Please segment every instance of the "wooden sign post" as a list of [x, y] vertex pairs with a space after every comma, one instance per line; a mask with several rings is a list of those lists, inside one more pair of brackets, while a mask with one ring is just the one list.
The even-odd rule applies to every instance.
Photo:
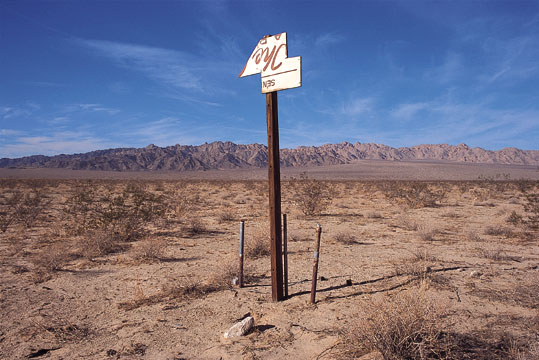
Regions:
[[269, 195], [271, 253], [272, 295], [273, 301], [280, 301], [284, 299], [283, 290], [282, 238], [281, 227], [281, 200], [278, 113], [277, 91], [301, 86], [301, 57], [288, 58], [287, 37], [285, 32], [272, 36], [266, 36], [260, 40], [253, 51], [239, 77], [242, 77], [261, 73], [262, 93], [266, 94], [267, 133], [268, 139], [268, 161]]

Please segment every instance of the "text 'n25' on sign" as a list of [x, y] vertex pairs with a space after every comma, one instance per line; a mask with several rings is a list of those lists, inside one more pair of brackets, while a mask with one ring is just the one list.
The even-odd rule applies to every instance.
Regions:
[[266, 93], [293, 88], [301, 87], [301, 56], [288, 58], [287, 37], [286, 32], [271, 36], [267, 36], [260, 40], [250, 56], [244, 68], [238, 77], [243, 77], [261, 73], [262, 93]]

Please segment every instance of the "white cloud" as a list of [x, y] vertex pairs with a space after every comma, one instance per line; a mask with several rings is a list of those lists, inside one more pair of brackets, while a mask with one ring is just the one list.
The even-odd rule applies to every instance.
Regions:
[[62, 112], [67, 113], [71, 113], [80, 111], [81, 112], [104, 112], [110, 115], [115, 115], [121, 111], [118, 109], [106, 107], [100, 104], [90, 103], [80, 103], [78, 104], [73, 104], [67, 105], [63, 107]]
[[417, 113], [427, 108], [429, 104], [422, 102], [417, 103], [411, 103], [401, 104], [394, 110], [390, 113], [393, 117], [400, 118], [405, 120], [409, 120], [413, 118]]
[[442, 63], [439, 65], [430, 69], [425, 72], [425, 77], [427, 81], [432, 81], [438, 83], [444, 84], [449, 83], [457, 79], [463, 75], [463, 71], [464, 67], [462, 61], [462, 56], [456, 52], [450, 51], [445, 55]]
[[24, 116], [29, 116], [32, 112], [28, 109], [27, 109], [20, 107], [9, 106], [5, 106], [0, 108], [0, 113], [1, 117], [3, 120], [7, 120], [16, 118]]
[[7, 129], [0, 129], [0, 136], [9, 136], [20, 135], [24, 133], [22, 132], [17, 130]]
[[16, 138], [13, 142], [4, 145], [0, 145], [0, 157], [19, 157], [39, 154], [44, 155], [53, 155], [86, 152], [109, 147], [111, 144], [87, 134], [75, 132], [60, 132], [45, 136], [24, 136]]
[[335, 32], [330, 32], [318, 35], [315, 39], [314, 41], [314, 45], [319, 48], [324, 48], [328, 46], [342, 42], [346, 39], [345, 38], [344, 36], [334, 31]]
[[366, 113], [372, 111], [373, 102], [373, 98], [356, 98], [342, 104], [341, 105], [339, 113], [346, 116], [353, 116]]
[[130, 138], [135, 142], [145, 146], [151, 143], [160, 146], [168, 146], [174, 144], [194, 144], [208, 139], [199, 134], [208, 134], [210, 129], [203, 127], [195, 127], [191, 125], [183, 123], [179, 118], [173, 116], [169, 116], [137, 126], [123, 133], [122, 135]]
[[99, 40], [84, 40], [80, 39], [78, 43], [94, 51], [98, 54], [111, 59], [119, 66], [143, 73], [150, 78], [156, 81], [179, 88], [200, 91], [203, 89], [202, 82], [197, 74], [197, 69], [200, 70], [201, 64], [192, 56], [186, 53], [179, 51], [141, 45]]

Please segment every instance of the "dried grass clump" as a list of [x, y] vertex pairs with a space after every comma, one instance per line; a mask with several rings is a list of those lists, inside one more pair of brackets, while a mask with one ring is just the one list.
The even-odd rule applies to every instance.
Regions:
[[147, 237], [142, 240], [134, 247], [131, 250], [131, 256], [135, 259], [140, 261], [149, 262], [160, 261], [158, 260], [162, 259], [167, 246], [167, 240], [157, 237]]
[[41, 189], [35, 188], [25, 193], [20, 190], [15, 190], [11, 192], [6, 192], [6, 194], [0, 194], [0, 231], [6, 232], [10, 225], [17, 223], [23, 224], [27, 228], [31, 228], [40, 217], [51, 201]]
[[483, 240], [479, 234], [474, 230], [473, 231], [469, 231], [466, 235], [466, 239], [469, 241], [478, 242], [484, 241]]
[[418, 234], [419, 238], [423, 241], [427, 241], [427, 242], [436, 240], [435, 239], [435, 237], [440, 231], [432, 226], [433, 225], [428, 225], [425, 225], [419, 226], [418, 230]]
[[524, 204], [524, 209], [526, 212], [526, 218], [522, 219], [522, 223], [531, 231], [539, 230], [539, 193], [530, 193], [526, 195], [526, 201]]
[[383, 216], [379, 213], [375, 211], [368, 211], [365, 216], [370, 219], [383, 219]]
[[189, 220], [187, 224], [183, 229], [185, 233], [189, 236], [194, 236], [203, 234], [208, 232], [207, 226], [206, 225], [201, 219], [194, 217], [190, 219]]
[[334, 190], [330, 187], [328, 183], [323, 181], [308, 178], [307, 173], [302, 173], [299, 179], [291, 178], [287, 185], [292, 189], [292, 201], [305, 216], [319, 215], [328, 208], [335, 194]]
[[485, 235], [498, 236], [503, 236], [508, 238], [513, 236], [513, 232], [510, 228], [501, 226], [497, 225], [499, 226], [487, 226], [485, 229], [484, 233]]
[[[217, 290], [227, 289], [232, 287], [232, 280], [239, 275], [239, 263], [229, 260], [218, 266], [210, 276], [207, 282], [207, 285], [216, 289]], [[244, 273], [247, 271], [244, 267]]]
[[407, 205], [411, 208], [435, 207], [441, 204], [441, 202], [447, 195], [448, 189], [444, 186], [436, 186], [421, 182], [389, 181], [391, 182], [384, 182], [379, 185], [385, 196], [390, 200]]
[[83, 234], [79, 241], [79, 254], [86, 259], [91, 259], [113, 253], [123, 250], [125, 246], [122, 244], [118, 235], [109, 231], [97, 230], [89, 231]]
[[262, 257], [269, 256], [271, 252], [271, 247], [270, 236], [268, 232], [269, 226], [264, 226], [267, 224], [262, 224], [257, 226], [252, 229], [252, 234], [250, 237], [248, 232], [246, 233], [245, 242], [245, 255], [248, 257], [253, 259]]
[[501, 249], [478, 249], [478, 254], [480, 257], [488, 259], [494, 261], [512, 261], [519, 260], [519, 258], [517, 257], [511, 256]]
[[32, 258], [31, 262], [33, 263], [35, 272], [38, 276], [39, 282], [49, 278], [51, 273], [57, 271], [61, 270], [70, 259], [69, 249], [70, 251], [69, 244], [62, 242], [54, 243], [48, 246]]
[[357, 240], [355, 236], [351, 234], [347, 233], [344, 233], [340, 232], [342, 233], [337, 233], [334, 237], [335, 242], [346, 245], [350, 245], [358, 243], [357, 242]]
[[397, 226], [409, 231], [416, 231], [419, 229], [419, 225], [414, 219], [407, 215], [401, 215], [396, 220], [397, 222]]
[[231, 222], [236, 221], [236, 217], [232, 212], [228, 211], [223, 211], [218, 215], [218, 219], [219, 223]]
[[398, 260], [393, 263], [395, 276], [407, 275], [417, 279], [425, 280], [428, 278], [432, 277], [432, 267], [440, 260], [433, 256], [426, 248], [421, 248], [411, 251], [411, 256]]
[[258, 258], [262, 257], [269, 256], [271, 252], [271, 246], [269, 236], [259, 236], [257, 237], [252, 237], [250, 240], [246, 242], [245, 251], [246, 256], [252, 258]]
[[453, 347], [450, 338], [444, 335], [441, 319], [444, 315], [444, 308], [433, 295], [422, 287], [418, 289], [412, 289], [393, 295], [379, 295], [365, 301], [359, 306], [360, 312], [357, 319], [351, 325], [344, 337], [345, 353], [348, 358], [360, 357], [368, 353], [375, 351], [379, 352], [384, 359], [441, 359], [449, 358]]

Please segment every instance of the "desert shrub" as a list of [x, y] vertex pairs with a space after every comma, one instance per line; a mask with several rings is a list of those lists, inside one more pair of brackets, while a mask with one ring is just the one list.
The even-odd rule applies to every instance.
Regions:
[[407, 215], [400, 215], [396, 220], [398, 226], [406, 230], [413, 231], [415, 231], [419, 229], [419, 224], [411, 217]]
[[432, 186], [426, 183], [420, 182], [398, 182], [385, 182], [380, 185], [384, 194], [388, 199], [399, 203], [403, 203], [412, 208], [433, 207], [437, 206], [446, 197], [447, 189], [443, 186], [441, 186], [436, 189]]
[[365, 215], [367, 218], [372, 219], [383, 219], [383, 216], [379, 213], [375, 211], [368, 211]]
[[440, 231], [432, 226], [433, 225], [426, 224], [424, 225], [419, 226], [417, 231], [419, 238], [423, 241], [431, 241], [435, 240], [435, 237]]
[[300, 210], [306, 216], [318, 215], [327, 209], [331, 202], [334, 194], [329, 185], [325, 182], [314, 179], [309, 179], [307, 175], [304, 173], [298, 178], [291, 178], [287, 185], [291, 188], [292, 192], [291, 197], [292, 197], [292, 201]]
[[45, 209], [51, 202], [51, 200], [47, 198], [43, 191], [39, 189], [32, 189], [31, 191], [27, 192], [24, 196], [22, 203], [18, 210], [18, 216], [20, 221], [28, 228], [32, 227], [38, 219]]
[[357, 243], [357, 240], [355, 236], [351, 234], [347, 233], [344, 233], [340, 232], [342, 233], [338, 233], [334, 236], [334, 240], [338, 243], [342, 244], [349, 245]]
[[364, 301], [359, 307], [360, 313], [356, 320], [351, 324], [350, 329], [344, 336], [347, 356], [358, 357], [373, 351], [378, 351], [384, 359], [390, 360], [413, 359], [432, 359], [449, 358], [452, 347], [451, 340], [442, 332], [441, 318], [445, 315], [443, 307], [432, 294], [427, 293], [424, 288], [407, 290], [392, 296], [388, 295], [379, 295]]
[[506, 222], [513, 225], [517, 225], [523, 222], [523, 216], [517, 213], [513, 210], [508, 217], [507, 216]]
[[[237, 261], [228, 260], [217, 266], [217, 267], [210, 276], [207, 282], [208, 285], [216, 289], [227, 289], [232, 287], [232, 280], [238, 276], [239, 270], [239, 265]], [[244, 266], [244, 281], [246, 277], [246, 269]]]
[[245, 255], [250, 258], [258, 258], [271, 255], [271, 249], [270, 236], [268, 232], [269, 226], [263, 226], [266, 224], [260, 224], [250, 229], [246, 229], [245, 244]]
[[1, 200], [0, 207], [0, 230], [5, 233], [10, 225], [18, 219], [19, 215], [19, 209], [21, 206], [24, 197], [21, 191], [15, 191], [10, 194], [2, 196], [0, 199]]
[[193, 217], [188, 220], [187, 224], [183, 227], [183, 231], [189, 236], [194, 236], [206, 233], [209, 231], [206, 225], [201, 219], [196, 217]]
[[480, 237], [480, 236], [476, 231], [469, 231], [466, 235], [466, 239], [470, 241], [479, 242], [484, 240]]
[[167, 191], [165, 196], [167, 216], [177, 221], [181, 221], [197, 208], [196, 207], [204, 203], [198, 192], [199, 190], [183, 182], [179, 182], [174, 189]]
[[509, 261], [518, 260], [518, 257], [510, 256], [504, 251], [500, 249], [491, 249], [481, 248], [483, 249], [478, 249], [478, 255], [481, 257], [494, 261]]
[[79, 254], [83, 257], [89, 259], [117, 252], [123, 250], [124, 248], [117, 234], [110, 231], [102, 230], [89, 230], [82, 235], [79, 241]]
[[32, 227], [39, 218], [39, 217], [50, 202], [47, 198], [42, 190], [36, 188], [24, 193], [19, 190], [14, 191], [7, 195], [0, 198], [0, 230], [5, 233], [10, 225], [16, 222], [22, 223], [27, 228]]
[[130, 183], [118, 192], [113, 188], [104, 189], [98, 193], [92, 183], [89, 182], [82, 186], [78, 186], [66, 202], [64, 209], [65, 214], [71, 218], [75, 234], [81, 234], [97, 230], [115, 234], [114, 238], [120, 241], [134, 240], [142, 236], [144, 227], [155, 218], [164, 214], [165, 208], [162, 197], [147, 191], [144, 184]]
[[219, 223], [230, 222], [234, 221], [236, 220], [236, 216], [232, 212], [228, 211], [221, 211], [223, 212], [219, 213], [218, 218]]
[[525, 195], [524, 209], [526, 212], [526, 217], [521, 222], [526, 225], [530, 230], [539, 230], [539, 193], [529, 193]]
[[167, 246], [167, 242], [163, 239], [158, 237], [151, 237], [147, 236], [136, 244], [136, 246], [131, 249], [131, 256], [135, 259], [141, 261], [151, 262], [160, 260], [163, 256]]
[[491, 225], [493, 226], [488, 226], [485, 228], [484, 235], [499, 236], [509, 237], [513, 236], [513, 232], [510, 228], [496, 225]]
[[64, 265], [69, 261], [70, 257], [69, 252], [69, 248], [67, 244], [63, 242], [57, 242], [59, 243], [54, 243], [48, 246], [39, 253], [34, 256], [31, 260], [35, 267], [37, 272], [51, 272], [61, 270]]

